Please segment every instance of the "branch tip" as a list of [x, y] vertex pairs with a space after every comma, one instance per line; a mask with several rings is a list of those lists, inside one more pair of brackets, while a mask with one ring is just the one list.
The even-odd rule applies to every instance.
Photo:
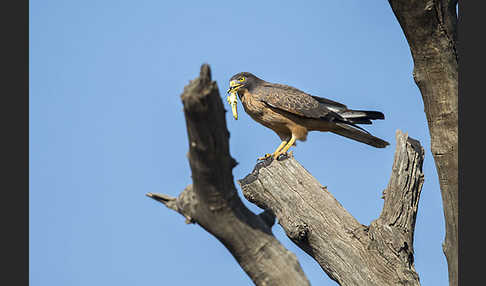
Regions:
[[211, 70], [209, 64], [205, 63], [201, 65], [200, 74], [200, 78], [204, 79], [208, 79], [206, 80], [211, 81]]
[[177, 198], [168, 195], [156, 193], [150, 193], [150, 192], [145, 195], [163, 204], [167, 207], [176, 211], [178, 211], [177, 205], [176, 204]]

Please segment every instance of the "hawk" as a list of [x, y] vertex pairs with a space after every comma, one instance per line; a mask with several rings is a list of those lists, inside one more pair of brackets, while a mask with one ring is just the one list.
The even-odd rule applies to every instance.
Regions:
[[296, 140], [305, 141], [309, 131], [331, 132], [377, 148], [385, 148], [389, 143], [372, 135], [356, 124], [372, 124], [372, 120], [385, 118], [383, 112], [348, 109], [346, 105], [324, 98], [311, 95], [291, 86], [267, 82], [248, 72], [241, 72], [231, 77], [228, 92], [234, 96], [233, 101], [229, 95], [228, 100], [233, 108], [233, 114], [237, 119], [236, 106], [236, 92], [241, 102], [245, 111], [254, 120], [272, 130], [279, 136], [282, 142], [272, 154], [266, 154], [261, 159], [272, 157], [276, 159], [282, 154], [286, 153], [290, 147], [294, 145]]

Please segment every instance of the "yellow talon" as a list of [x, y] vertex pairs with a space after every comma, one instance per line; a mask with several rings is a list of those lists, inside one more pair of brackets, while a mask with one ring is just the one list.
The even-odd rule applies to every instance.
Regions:
[[268, 154], [268, 153], [263, 156], [265, 157], [259, 157], [258, 160], [266, 160], [268, 158], [273, 156], [273, 154]]

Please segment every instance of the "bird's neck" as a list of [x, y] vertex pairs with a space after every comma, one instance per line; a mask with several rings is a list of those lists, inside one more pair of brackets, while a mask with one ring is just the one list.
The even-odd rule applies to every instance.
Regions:
[[243, 98], [245, 94], [245, 93], [249, 91], [247, 88], [243, 88], [243, 87], [239, 89], [238, 89], [237, 93], [241, 101], [242, 99], [243, 101]]

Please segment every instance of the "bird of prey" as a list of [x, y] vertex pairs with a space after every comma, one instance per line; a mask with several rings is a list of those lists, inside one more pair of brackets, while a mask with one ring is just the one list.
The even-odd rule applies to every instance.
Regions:
[[267, 154], [259, 159], [265, 159], [272, 156], [276, 159], [282, 154], [286, 153], [289, 148], [294, 145], [296, 140], [305, 141], [309, 131], [331, 132], [378, 148], [385, 148], [389, 143], [372, 135], [356, 124], [372, 124], [371, 120], [384, 119], [383, 113], [376, 111], [354, 110], [348, 109], [346, 105], [324, 98], [311, 95], [291, 86], [267, 82], [248, 72], [242, 72], [230, 77], [230, 87], [227, 92], [231, 94], [228, 99], [233, 108], [233, 115], [237, 120], [236, 105], [236, 92], [241, 102], [245, 111], [257, 122], [273, 130], [280, 138], [282, 142], [272, 154]]

